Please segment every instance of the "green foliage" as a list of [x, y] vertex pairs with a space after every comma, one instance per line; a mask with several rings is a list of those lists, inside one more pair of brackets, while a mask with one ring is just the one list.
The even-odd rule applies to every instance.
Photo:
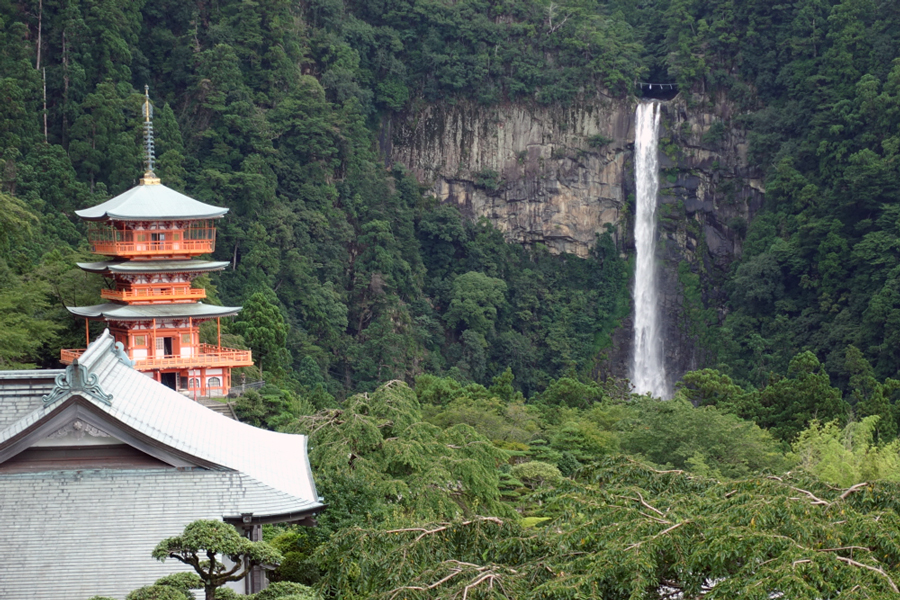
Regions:
[[500, 186], [501, 181], [499, 172], [489, 169], [485, 169], [472, 174], [475, 185], [483, 187], [491, 191], [496, 191]]
[[317, 546], [325, 536], [317, 533], [320, 531], [302, 527], [295, 527], [280, 534], [271, 541], [272, 546], [282, 553], [284, 559], [278, 567], [269, 574], [269, 580], [277, 582], [294, 582], [309, 585], [316, 583], [320, 577], [318, 569], [311, 559], [312, 554]]
[[874, 415], [848, 424], [842, 431], [834, 421], [823, 425], [816, 421], [802, 432], [793, 446], [794, 455], [788, 457], [796, 461], [798, 467], [823, 481], [846, 487], [866, 481], [878, 480], [895, 482], [900, 481], [900, 441], [896, 440], [881, 446], [875, 444], [875, 432], [879, 417]]
[[13, 249], [11, 243], [24, 241], [25, 237], [30, 234], [33, 226], [38, 219], [21, 200], [13, 196], [0, 192], [0, 246], [5, 252], [9, 252]]
[[501, 279], [489, 277], [479, 272], [469, 272], [459, 276], [454, 280], [450, 300], [450, 305], [444, 317], [451, 327], [465, 326], [464, 328], [483, 335], [487, 334], [493, 327], [498, 311], [505, 303], [506, 284]]
[[742, 477], [767, 469], [778, 470], [783, 464], [783, 459], [771, 435], [757, 426], [732, 415], [722, 413], [712, 406], [695, 408], [689, 403], [676, 398], [670, 401], [636, 400], [639, 405], [638, 415], [622, 422], [621, 446], [624, 451], [640, 455], [657, 464], [670, 468], [695, 471], [705, 476], [722, 477]]
[[256, 364], [263, 370], [264, 366], [276, 374], [282, 373], [284, 367], [290, 359], [289, 354], [285, 346], [287, 337], [288, 329], [274, 293], [268, 290], [263, 292], [256, 292], [244, 303], [243, 308], [233, 327], [236, 332], [243, 336], [253, 351]]
[[191, 594], [191, 590], [198, 589], [202, 589], [203, 585], [203, 581], [196, 573], [181, 572], [165, 576], [157, 580], [154, 584], [156, 586], [168, 586], [177, 589], [186, 595]]
[[126, 600], [189, 600], [190, 596], [187, 595], [178, 588], [165, 585], [156, 585], [146, 586], [133, 591], [126, 596]]
[[804, 352], [794, 357], [790, 362], [788, 377], [775, 379], [755, 396], [759, 406], [759, 415], [745, 415], [752, 418], [762, 426], [768, 428], [774, 436], [789, 442], [814, 419], [846, 419], [847, 408], [838, 390], [830, 386], [830, 378], [817, 358], [810, 352]]
[[515, 465], [511, 470], [511, 475], [521, 480], [524, 484], [533, 489], [557, 483], [562, 477], [559, 469], [555, 466], [544, 462], [536, 461], [531, 461]]
[[588, 137], [587, 140], [588, 145], [593, 148], [600, 148], [605, 146], [613, 142], [614, 140], [605, 136], [601, 134], [595, 134]]
[[49, 287], [42, 281], [17, 277], [7, 269], [5, 264], [0, 258], [0, 369], [21, 368], [34, 367], [33, 362], [42, 346], [51, 343], [60, 326], [49, 319]]
[[889, 532], [896, 527], [896, 484], [882, 482], [841, 491], [809, 478], [755, 478], [721, 483], [679, 472], [661, 472], [623, 458], [612, 458], [581, 472], [576, 481], [537, 493], [550, 520], [536, 528], [497, 518], [463, 519], [450, 522], [424, 522], [391, 529], [355, 528], [341, 531], [316, 554], [325, 574], [323, 592], [344, 597], [388, 598], [401, 593], [410, 598], [447, 597], [519, 598], [576, 597], [631, 598], [655, 597], [660, 589], [713, 598], [760, 597], [781, 593], [800, 598], [829, 597], [854, 587], [875, 598], [893, 595], [900, 556]]
[[572, 408], [590, 408], [594, 403], [602, 401], [605, 396], [600, 386], [593, 382], [586, 384], [568, 377], [562, 377], [550, 383], [544, 391], [537, 397], [539, 402], [551, 406], [566, 406]]
[[297, 416], [314, 413], [318, 407], [316, 403], [330, 404], [333, 399], [318, 386], [310, 393], [299, 395], [289, 390], [281, 389], [268, 383], [259, 391], [249, 390], [242, 394], [234, 403], [234, 410], [240, 421], [255, 426], [274, 430]]
[[570, 460], [575, 459], [576, 464], [590, 463], [600, 459], [604, 456], [614, 453], [619, 449], [618, 436], [613, 432], [605, 431], [589, 419], [581, 421], [569, 421], [564, 423], [554, 431], [550, 437], [550, 447], [560, 452], [560, 457], [556, 462], [560, 467], [570, 472], [574, 470]]
[[735, 384], [729, 376], [714, 369], [704, 369], [686, 373], [676, 385], [678, 389], [678, 395], [696, 406], [715, 406], [721, 410], [739, 411], [741, 400], [745, 393], [741, 387]]
[[499, 499], [497, 466], [506, 460], [506, 455], [468, 425], [457, 424], [441, 429], [423, 421], [415, 393], [401, 381], [387, 383], [370, 394], [360, 394], [347, 399], [340, 409], [327, 410], [299, 418], [286, 430], [310, 435], [310, 460], [317, 477], [317, 486], [330, 506], [319, 522], [322, 527], [331, 531], [364, 522], [390, 522], [412, 514], [427, 514], [450, 518], [485, 510], [505, 515], [510, 511]]
[[252, 600], [320, 600], [321, 596], [308, 586], [292, 582], [278, 581], [271, 584], [264, 590], [252, 595]]
[[[162, 540], [152, 552], [152, 557], [163, 562], [169, 558], [173, 558], [193, 568], [201, 580], [207, 600], [215, 600], [218, 589], [228, 582], [241, 580], [255, 566], [274, 568], [282, 559], [282, 555], [266, 542], [253, 542], [241, 536], [233, 526], [220, 521], [199, 520], [186, 525], [182, 535]], [[226, 567], [221, 557], [227, 557], [233, 564], [231, 568]]]
[[216, 600], [241, 600], [242, 596], [235, 592], [231, 589], [226, 587], [221, 587], [217, 589], [216, 588], [214, 598]]
[[723, 140], [727, 131], [724, 122], [717, 120], [715, 120], [704, 133], [702, 137], [702, 143], [709, 145], [714, 145]]

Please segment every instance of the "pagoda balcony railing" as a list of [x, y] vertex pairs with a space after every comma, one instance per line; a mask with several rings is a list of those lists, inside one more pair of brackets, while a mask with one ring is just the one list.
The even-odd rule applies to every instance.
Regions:
[[194, 288], [181, 286], [167, 289], [139, 288], [127, 290], [101, 290], [101, 297], [105, 299], [129, 302], [173, 301], [196, 301], [206, 298], [206, 289]]
[[[189, 357], [184, 357], [176, 355], [168, 355], [135, 360], [135, 369], [142, 371], [151, 370], [174, 369], [190, 369], [204, 367], [232, 367], [253, 366], [252, 352], [248, 350], [240, 350], [206, 344], [200, 344], [200, 354]], [[63, 364], [70, 364], [84, 353], [85, 349], [62, 349], [60, 359]]]
[[211, 253], [215, 250], [215, 239], [199, 239], [197, 240], [162, 241], [131, 242], [127, 241], [97, 240], [91, 240], [93, 252], [99, 254], [115, 256], [140, 256], [144, 257], [178, 255], [195, 255]]
[[62, 349], [60, 353], [60, 360], [63, 364], [68, 365], [73, 363], [77, 359], [84, 353], [86, 349]]

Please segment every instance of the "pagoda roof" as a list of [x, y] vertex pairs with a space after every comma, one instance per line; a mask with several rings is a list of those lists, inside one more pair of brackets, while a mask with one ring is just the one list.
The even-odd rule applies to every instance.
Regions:
[[[226, 418], [131, 368], [116, 351], [114, 338], [106, 331], [92, 342], [78, 361], [64, 370], [0, 372], [0, 508], [10, 515], [0, 547], [4, 591], [17, 597], [45, 600], [124, 595], [163, 576], [191, 569], [175, 561], [157, 562], [149, 556], [158, 541], [180, 534], [186, 524], [198, 519], [222, 519], [231, 523], [297, 522], [308, 518], [325, 508], [312, 479], [305, 436], [267, 431]], [[123, 448], [123, 456], [146, 455], [142, 466], [73, 466], [28, 461], [29, 452], [49, 448], [96, 448], [104, 439], [109, 449]], [[85, 561], [85, 556], [115, 556], [117, 569], [101, 561]], [[47, 539], [53, 539], [52, 561], [47, 556]]]
[[191, 198], [162, 184], [141, 184], [105, 202], [90, 208], [74, 211], [78, 216], [86, 220], [150, 221], [165, 220], [195, 220], [217, 218], [224, 216], [229, 209], [210, 205]]
[[221, 271], [231, 263], [227, 261], [176, 260], [125, 260], [123, 261], [109, 261], [85, 263], [75, 263], [83, 270], [95, 273], [132, 274], [155, 273], [200, 272]]
[[81, 307], [66, 307], [69, 312], [76, 316], [92, 319], [100, 319], [116, 321], [132, 321], [156, 319], [193, 318], [215, 318], [236, 315], [243, 307], [231, 307], [210, 305], [198, 302], [196, 303], [183, 303], [132, 305], [112, 303]]

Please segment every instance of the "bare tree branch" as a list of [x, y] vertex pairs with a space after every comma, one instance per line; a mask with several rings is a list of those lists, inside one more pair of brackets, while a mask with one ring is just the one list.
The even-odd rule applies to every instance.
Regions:
[[[811, 500], [813, 505], [821, 505], [828, 506], [832, 503], [821, 499], [816, 496], [809, 491], [791, 486], [790, 490], [791, 489], [806, 494]], [[802, 499], [793, 497], [789, 499], [796, 500], [800, 500]]]
[[638, 497], [637, 499], [624, 496], [620, 497], [635, 501], [639, 501], [643, 506], [656, 513], [660, 516], [664, 518], [666, 514], [647, 503], [643, 497], [640, 492], [636, 492]]
[[867, 569], [878, 573], [886, 578], [894, 593], [900, 593], [900, 590], [889, 575], [885, 571], [880, 568], [864, 564], [845, 557], [835, 556], [836, 559], [842, 562], [855, 566]]
[[651, 541], [669, 533], [674, 530], [683, 525], [692, 522], [688, 520], [676, 524], [658, 533], [647, 540], [643, 540], [639, 542], [633, 544], [624, 549], [627, 551], [636, 548], [648, 541]]
[[[390, 530], [384, 532], [390, 534], [394, 533], [413, 532], [421, 532], [421, 534], [415, 538], [414, 542], [420, 541], [423, 537], [446, 530], [454, 524], [448, 523], [434, 529], [418, 528], [406, 528]], [[464, 521], [458, 524], [463, 526], [478, 522], [489, 521], [502, 526], [504, 523], [501, 519], [494, 517], [480, 517], [468, 521]]]
[[844, 546], [846, 547], [841, 547], [821, 549], [815, 550], [821, 552], [834, 552], [846, 550], [856, 550], [871, 551], [872, 549], [867, 547], [857, 546]]
[[839, 496], [839, 500], [843, 500], [845, 499], [854, 492], [868, 485], [868, 482], [861, 482], [863, 483], [856, 484], [852, 486], [846, 490]]

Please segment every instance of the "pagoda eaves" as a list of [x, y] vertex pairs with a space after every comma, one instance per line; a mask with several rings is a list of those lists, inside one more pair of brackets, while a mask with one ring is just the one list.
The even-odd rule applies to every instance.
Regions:
[[210, 205], [193, 199], [162, 184], [144, 184], [135, 187], [99, 205], [74, 212], [81, 218], [90, 221], [154, 221], [203, 220], [223, 217], [229, 209]]

